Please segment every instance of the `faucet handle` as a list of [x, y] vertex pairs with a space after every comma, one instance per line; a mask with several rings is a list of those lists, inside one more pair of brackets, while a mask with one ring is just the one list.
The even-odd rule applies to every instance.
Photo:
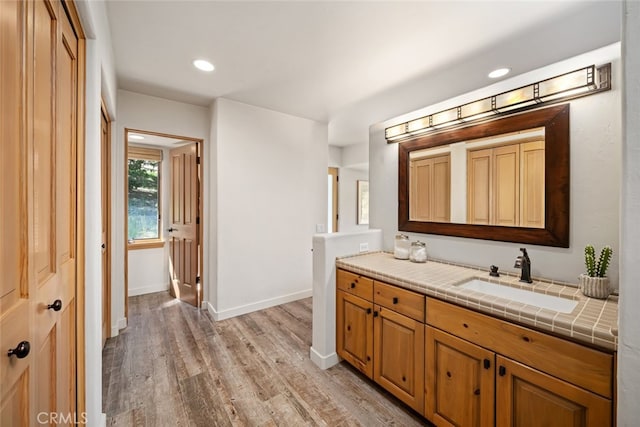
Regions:
[[516, 259], [514, 266], [514, 268], [522, 268], [523, 257], [522, 256], [518, 256]]
[[492, 277], [499, 277], [500, 275], [498, 271], [499, 267], [495, 265], [491, 265], [490, 267], [490, 271], [489, 275]]

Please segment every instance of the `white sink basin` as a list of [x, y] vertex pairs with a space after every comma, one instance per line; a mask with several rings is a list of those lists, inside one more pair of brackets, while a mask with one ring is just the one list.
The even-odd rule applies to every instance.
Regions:
[[525, 304], [552, 310], [563, 313], [572, 313], [578, 302], [574, 300], [556, 296], [543, 294], [532, 291], [484, 281], [479, 279], [472, 279], [457, 286], [463, 289], [467, 289], [498, 297], [515, 301]]

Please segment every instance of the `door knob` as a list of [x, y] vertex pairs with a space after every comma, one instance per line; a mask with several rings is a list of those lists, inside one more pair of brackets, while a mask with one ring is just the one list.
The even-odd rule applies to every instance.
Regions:
[[106, 243], [102, 243], [101, 246], [102, 249], [106, 249]]
[[56, 311], [56, 312], [61, 310], [62, 306], [62, 302], [60, 299], [56, 299], [52, 304], [47, 305], [47, 309]]
[[9, 349], [8, 352], [8, 357], [15, 356], [19, 359], [25, 358], [28, 355], [30, 351], [30, 343], [27, 341], [22, 341], [13, 349]]
[[178, 229], [171, 227], [173, 228], [170, 228], [166, 231], [170, 232], [174, 231], [178, 231]]

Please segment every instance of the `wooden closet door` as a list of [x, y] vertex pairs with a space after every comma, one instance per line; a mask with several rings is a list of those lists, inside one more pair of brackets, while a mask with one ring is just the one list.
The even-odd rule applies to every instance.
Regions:
[[15, 356], [7, 357], [7, 349], [15, 349], [22, 341], [33, 344], [31, 306], [32, 297], [27, 275], [27, 248], [26, 159], [26, 144], [24, 120], [26, 112], [24, 91], [26, 74], [22, 66], [26, 46], [23, 42], [26, 26], [27, 3], [19, 1], [2, 1], [0, 5], [0, 38], [2, 45], [0, 52], [0, 68], [2, 76], [0, 80], [0, 184], [0, 269], [2, 276], [0, 283], [0, 377], [0, 426], [28, 426], [32, 399], [30, 380], [33, 376], [33, 353], [23, 358]]
[[510, 226], [519, 226], [520, 188], [520, 173], [519, 144], [514, 144], [505, 146], [499, 147], [493, 149], [493, 179], [494, 185], [493, 190], [494, 214], [493, 225]]
[[75, 413], [75, 333], [76, 239], [76, 172], [77, 86], [78, 70], [77, 57], [78, 41], [61, 3], [43, 0], [30, 3], [33, 7], [33, 81], [32, 85], [33, 125], [32, 151], [29, 155], [31, 168], [30, 175], [32, 203], [30, 231], [33, 237], [30, 250], [35, 299], [35, 333], [33, 350], [35, 364], [36, 414], [44, 412], [70, 414]]
[[471, 151], [468, 153], [467, 192], [467, 224], [483, 224], [487, 225], [493, 223], [492, 205], [493, 203], [491, 187], [492, 179], [491, 173], [492, 167], [492, 149]]

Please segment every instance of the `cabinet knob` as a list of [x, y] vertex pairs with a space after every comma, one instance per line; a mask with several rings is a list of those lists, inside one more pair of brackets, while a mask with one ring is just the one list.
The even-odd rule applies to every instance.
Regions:
[[397, 304], [398, 302], [398, 297], [393, 297], [393, 304]]
[[349, 324], [347, 327], [347, 331], [350, 331], [351, 330], [351, 326]]
[[374, 311], [373, 315], [374, 317], [378, 317], [379, 314], [378, 311]]
[[480, 389], [477, 389], [474, 391], [474, 395], [480, 395]]
[[15, 348], [11, 349], [8, 350], [8, 357], [15, 356], [19, 359], [25, 358], [29, 353], [30, 351], [30, 343], [27, 341], [21, 341]]
[[355, 282], [352, 282], [350, 286], [352, 289], [355, 288], [356, 285]]
[[489, 359], [484, 359], [484, 367], [485, 369], [489, 369], [491, 367], [491, 363]]
[[372, 309], [371, 308], [367, 308], [367, 314], [371, 314], [372, 313]]
[[62, 306], [62, 302], [60, 299], [56, 299], [52, 304], [47, 305], [47, 309], [56, 311], [57, 312], [61, 310]]
[[506, 373], [506, 368], [504, 366], [500, 366], [498, 371], [500, 376], [504, 376]]

